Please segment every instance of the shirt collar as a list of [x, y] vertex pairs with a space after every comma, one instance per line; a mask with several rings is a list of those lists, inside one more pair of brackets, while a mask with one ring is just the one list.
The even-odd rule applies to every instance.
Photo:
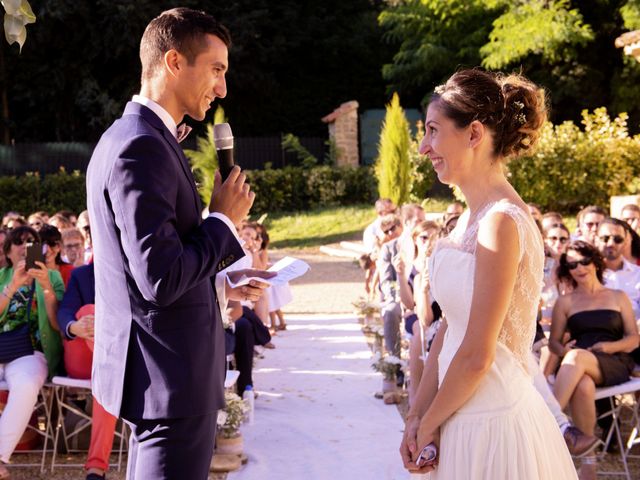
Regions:
[[172, 116], [160, 105], [156, 102], [148, 98], [138, 94], [132, 96], [132, 101], [143, 105], [153, 111], [162, 121], [166, 127], [173, 136], [177, 138], [177, 125]]

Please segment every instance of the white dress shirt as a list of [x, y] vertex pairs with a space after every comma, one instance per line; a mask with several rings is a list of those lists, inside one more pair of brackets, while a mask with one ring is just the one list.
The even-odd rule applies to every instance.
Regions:
[[640, 319], [640, 266], [634, 265], [623, 258], [623, 264], [621, 269], [616, 271], [606, 268], [603, 275], [605, 286], [609, 288], [621, 290], [627, 294], [631, 301], [636, 319]]
[[[138, 94], [132, 96], [132, 102], [138, 103], [152, 110], [162, 121], [165, 126], [172, 135], [177, 139], [177, 124], [169, 112], [156, 102], [144, 96]], [[221, 272], [216, 275], [215, 284], [218, 300], [222, 315], [225, 312], [227, 304], [226, 294], [224, 281], [227, 275]], [[207, 216], [216, 218], [222, 221], [229, 229], [241, 245], [237, 230], [229, 218], [225, 215], [219, 212], [213, 212]]]

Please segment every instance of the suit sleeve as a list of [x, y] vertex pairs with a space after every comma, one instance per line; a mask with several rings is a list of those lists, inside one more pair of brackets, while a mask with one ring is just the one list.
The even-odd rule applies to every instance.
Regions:
[[390, 243], [383, 245], [379, 262], [380, 274], [380, 287], [382, 294], [384, 304], [385, 303], [392, 301], [396, 298], [396, 290], [394, 284], [396, 277], [395, 270], [392, 263], [393, 253]]
[[148, 135], [134, 137], [122, 151], [115, 164], [108, 183], [108, 189], [117, 226], [120, 232], [122, 246], [132, 275], [141, 294], [149, 302], [158, 306], [170, 305], [187, 291], [215, 274], [221, 264], [231, 263], [244, 254], [234, 235], [221, 219], [208, 218], [181, 239], [175, 227], [177, 223], [175, 204], [177, 196], [178, 182], [176, 164], [158, 139]]
[[67, 289], [64, 294], [58, 310], [57, 317], [58, 324], [60, 328], [60, 332], [68, 339], [74, 339], [68, 332], [68, 327], [70, 323], [76, 320], [75, 315], [78, 310], [83, 306], [82, 298], [78, 279], [77, 275], [72, 272]]

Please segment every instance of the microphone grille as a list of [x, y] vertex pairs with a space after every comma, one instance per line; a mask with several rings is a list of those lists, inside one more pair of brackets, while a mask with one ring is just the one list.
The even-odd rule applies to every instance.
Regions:
[[233, 148], [233, 136], [230, 125], [227, 123], [222, 123], [213, 125], [213, 133], [215, 146], [217, 150], [224, 149], [228, 149]]

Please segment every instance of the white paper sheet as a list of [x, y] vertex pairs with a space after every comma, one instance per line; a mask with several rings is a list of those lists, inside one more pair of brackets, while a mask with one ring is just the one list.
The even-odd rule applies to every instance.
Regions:
[[243, 275], [238, 278], [236, 282], [233, 282], [229, 277], [227, 280], [232, 289], [233, 288], [248, 284], [251, 280], [255, 280], [275, 286], [285, 284], [305, 274], [310, 268], [307, 262], [288, 256], [283, 258], [273, 265], [268, 271], [277, 273], [277, 276], [267, 279], [258, 277]]

